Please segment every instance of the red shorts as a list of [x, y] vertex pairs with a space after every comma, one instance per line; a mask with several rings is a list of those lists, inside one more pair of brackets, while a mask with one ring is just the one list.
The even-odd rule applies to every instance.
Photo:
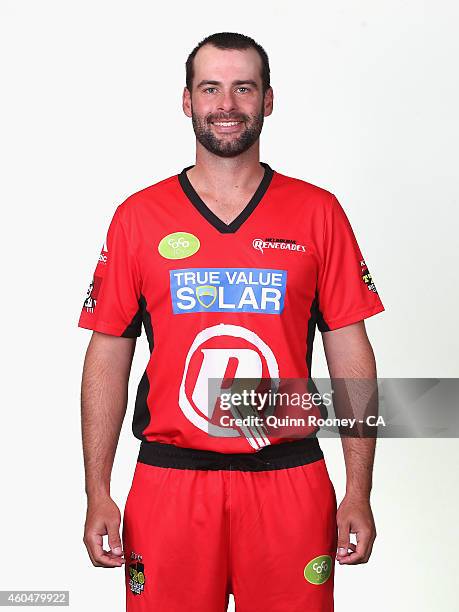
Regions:
[[270, 446], [252, 455], [232, 455], [178, 448], [167, 444], [143, 443], [124, 512], [123, 544], [126, 561], [126, 599], [128, 612], [223, 612], [227, 610], [229, 593], [234, 593], [237, 612], [332, 612], [334, 565], [337, 541], [335, 492], [316, 438]]

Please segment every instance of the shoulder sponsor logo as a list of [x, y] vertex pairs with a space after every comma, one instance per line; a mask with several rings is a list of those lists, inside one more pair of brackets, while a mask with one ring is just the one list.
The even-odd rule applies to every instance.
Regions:
[[361, 274], [363, 282], [364, 282], [369, 290], [374, 292], [377, 293], [377, 290], [374, 282], [373, 281], [372, 276], [369, 271], [366, 265], [364, 260], [360, 261]]
[[310, 583], [314, 585], [320, 585], [326, 582], [330, 577], [332, 570], [332, 558], [328, 555], [321, 555], [316, 557], [309, 562], [304, 569], [304, 578]]
[[253, 248], [259, 251], [263, 254], [265, 250], [269, 250], [273, 249], [292, 252], [297, 252], [302, 253], [306, 251], [306, 246], [302, 244], [297, 243], [297, 241], [292, 239], [276, 238], [255, 238], [252, 242]]
[[89, 313], [94, 313], [95, 308], [97, 304], [98, 296], [103, 278], [98, 276], [94, 276], [90, 283], [85, 300], [84, 301], [83, 308]]
[[173, 314], [182, 314], [198, 312], [243, 312], [267, 314], [281, 314], [283, 310], [287, 279], [287, 271], [281, 270], [250, 268], [191, 268], [170, 270], [170, 287], [173, 310]]
[[200, 247], [200, 240], [194, 235], [187, 232], [180, 231], [169, 234], [162, 238], [158, 246], [159, 253], [166, 259], [181, 259], [189, 257], [196, 253]]

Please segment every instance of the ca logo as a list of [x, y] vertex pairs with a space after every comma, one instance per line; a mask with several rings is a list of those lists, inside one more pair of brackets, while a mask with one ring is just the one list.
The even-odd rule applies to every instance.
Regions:
[[[179, 405], [186, 418], [198, 428], [214, 436], [235, 437], [244, 435], [251, 446], [257, 450], [270, 443], [262, 427], [224, 427], [212, 421], [219, 396], [222, 390], [222, 383], [230, 378], [233, 382], [230, 390], [225, 384], [224, 392], [230, 392], [237, 383], [237, 379], [251, 379], [256, 381], [268, 377], [272, 382], [271, 388], [275, 391], [278, 385], [279, 369], [274, 354], [268, 345], [254, 332], [241, 326], [226, 324], [219, 324], [206, 328], [198, 333], [191, 345], [185, 361], [184, 370], [179, 392]], [[209, 393], [209, 378], [216, 382]]]

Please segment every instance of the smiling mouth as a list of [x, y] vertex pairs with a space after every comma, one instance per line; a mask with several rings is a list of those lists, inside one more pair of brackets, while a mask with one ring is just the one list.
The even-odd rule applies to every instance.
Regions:
[[231, 127], [236, 126], [241, 123], [243, 122], [241, 121], [215, 121], [211, 123], [214, 125], [216, 125], [222, 127]]

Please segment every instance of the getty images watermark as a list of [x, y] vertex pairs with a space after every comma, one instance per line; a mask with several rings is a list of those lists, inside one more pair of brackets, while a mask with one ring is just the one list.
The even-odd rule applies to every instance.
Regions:
[[[220, 406], [222, 411], [228, 411], [228, 414], [222, 414], [219, 419], [219, 424], [223, 426], [239, 427], [266, 426], [276, 430], [288, 427], [346, 427], [354, 428], [357, 423], [357, 418], [344, 418], [324, 416], [320, 408], [329, 408], [333, 405], [332, 398], [333, 390], [328, 393], [300, 393], [273, 392], [261, 393], [253, 390], [245, 390], [240, 393], [222, 392], [220, 396]], [[363, 419], [359, 419], [359, 423], [364, 424], [369, 427], [385, 426], [385, 419], [380, 415], [369, 414]], [[279, 409], [287, 407], [297, 415], [295, 416]], [[297, 407], [304, 411], [304, 416], [298, 416]], [[256, 405], [256, 411], [251, 409]], [[234, 416], [235, 412], [239, 416]]]
[[322, 437], [346, 436], [357, 437], [459, 437], [459, 379], [364, 379], [360, 378], [320, 379], [260, 379], [238, 378], [229, 380], [210, 379], [207, 398], [194, 397], [194, 406], [190, 401], [189, 408], [199, 411], [201, 421], [210, 435], [223, 437], [268, 435], [280, 438], [300, 438], [316, 434]]

